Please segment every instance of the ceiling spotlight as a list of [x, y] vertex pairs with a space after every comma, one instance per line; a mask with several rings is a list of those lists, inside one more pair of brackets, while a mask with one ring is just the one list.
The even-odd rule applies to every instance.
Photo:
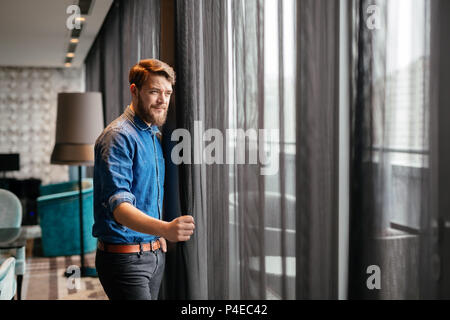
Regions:
[[79, 39], [73, 38], [69, 41], [72, 43], [78, 43], [79, 41]]
[[64, 63], [65, 67], [71, 67], [71, 63], [65, 63], [65, 65]]
[[69, 52], [69, 53], [66, 54], [67, 57], [74, 57], [74, 53]]

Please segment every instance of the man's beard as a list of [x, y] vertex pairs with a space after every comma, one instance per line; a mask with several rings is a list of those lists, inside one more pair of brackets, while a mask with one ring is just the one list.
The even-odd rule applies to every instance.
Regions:
[[161, 107], [165, 109], [163, 111], [159, 112], [154, 108], [150, 106], [149, 107], [145, 107], [142, 100], [140, 96], [138, 96], [138, 103], [136, 107], [138, 115], [139, 116], [146, 122], [159, 127], [163, 125], [166, 121], [167, 113], [167, 108], [163, 107]]

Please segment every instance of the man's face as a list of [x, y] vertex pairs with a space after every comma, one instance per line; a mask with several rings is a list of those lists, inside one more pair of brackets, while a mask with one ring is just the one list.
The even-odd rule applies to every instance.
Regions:
[[145, 122], [152, 125], [161, 126], [166, 122], [167, 112], [172, 92], [172, 86], [169, 80], [167, 80], [164, 76], [156, 75], [151, 75], [146, 83], [142, 85], [141, 89], [136, 89], [138, 99], [135, 111]]

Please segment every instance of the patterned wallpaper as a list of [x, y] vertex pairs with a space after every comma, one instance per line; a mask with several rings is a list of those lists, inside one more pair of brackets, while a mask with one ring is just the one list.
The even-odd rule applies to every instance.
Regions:
[[35, 178], [41, 179], [43, 184], [67, 181], [69, 177], [68, 166], [50, 165], [50, 157], [54, 146], [57, 108], [57, 92], [84, 92], [84, 69], [78, 69], [0, 67], [0, 153], [19, 153], [21, 171], [6, 172], [6, 177], [21, 179]]

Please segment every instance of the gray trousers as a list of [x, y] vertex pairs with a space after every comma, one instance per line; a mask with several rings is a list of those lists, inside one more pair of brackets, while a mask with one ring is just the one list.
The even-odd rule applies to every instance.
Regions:
[[157, 300], [163, 274], [165, 262], [165, 255], [160, 248], [154, 252], [150, 251], [146, 251], [142, 253], [115, 253], [105, 252], [97, 249], [95, 262], [98, 275], [105, 292], [110, 300]]

